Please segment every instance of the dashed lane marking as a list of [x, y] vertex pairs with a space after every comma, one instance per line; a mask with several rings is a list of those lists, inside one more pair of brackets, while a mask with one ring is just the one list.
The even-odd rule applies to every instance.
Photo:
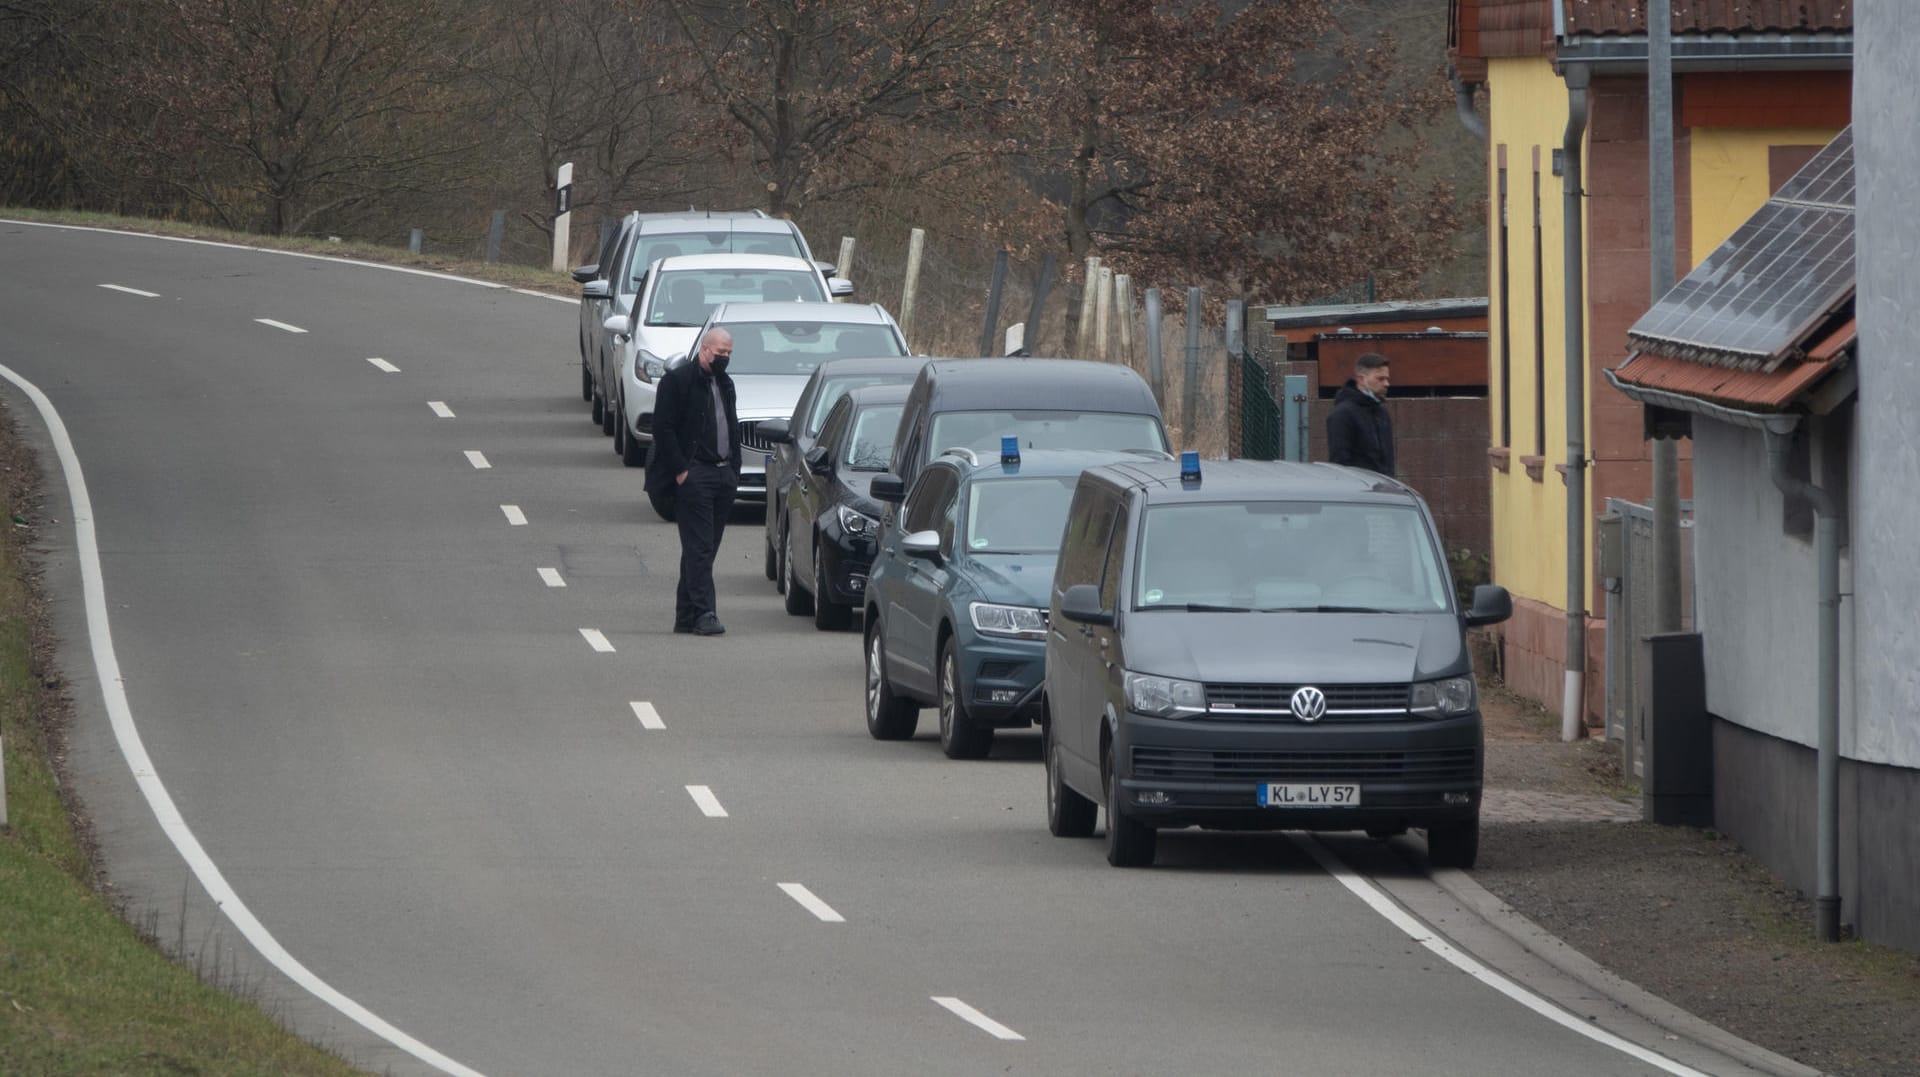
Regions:
[[500, 507], [510, 526], [527, 526], [528, 522], [527, 518], [518, 505], [502, 505]]
[[564, 588], [566, 583], [557, 569], [550, 567], [541, 567], [536, 570], [543, 582], [550, 588]]
[[686, 789], [703, 814], [710, 818], [726, 818], [728, 813], [714, 795], [709, 787], [704, 785], [687, 785]]
[[440, 418], [447, 419], [455, 418], [454, 412], [449, 408], [447, 404], [441, 401], [430, 401], [428, 405], [435, 415]]
[[999, 1039], [1013, 1041], [1023, 1041], [1024, 1037], [1006, 1026], [992, 1019], [956, 997], [932, 996], [933, 1001], [962, 1019]]
[[488, 461], [483, 452], [476, 450], [467, 450], [463, 453], [474, 469], [488, 469], [492, 466]]
[[801, 884], [788, 882], [778, 884], [779, 888], [795, 901], [821, 921], [831, 923], [841, 923], [846, 921], [844, 917]]
[[400, 373], [400, 368], [383, 358], [377, 357], [368, 357], [367, 361], [377, 369], [385, 373]]
[[629, 704], [642, 728], [650, 730], [660, 730], [665, 728], [664, 722], [656, 709], [651, 703], [642, 701], [633, 701]]
[[100, 284], [101, 288], [145, 298], [158, 298], [160, 294], [115, 284]]
[[295, 334], [304, 334], [308, 332], [306, 329], [290, 324], [267, 318], [255, 318], [257, 323]]
[[605, 653], [612, 653], [616, 650], [613, 645], [600, 630], [591, 628], [583, 628], [578, 630], [582, 636], [596, 652]]

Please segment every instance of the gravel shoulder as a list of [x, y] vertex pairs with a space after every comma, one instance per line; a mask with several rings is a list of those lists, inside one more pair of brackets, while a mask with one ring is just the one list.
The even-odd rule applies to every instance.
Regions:
[[1618, 976], [1743, 1039], [1827, 1073], [1857, 1077], [1920, 1073], [1920, 954], [1855, 942], [1824, 944], [1814, 941], [1811, 900], [1780, 881], [1726, 837], [1710, 830], [1609, 820], [1638, 817], [1638, 791], [1622, 781], [1616, 743], [1595, 740], [1561, 743], [1557, 718], [1493, 685], [1484, 689], [1488, 802], [1475, 881], [1530, 920]]

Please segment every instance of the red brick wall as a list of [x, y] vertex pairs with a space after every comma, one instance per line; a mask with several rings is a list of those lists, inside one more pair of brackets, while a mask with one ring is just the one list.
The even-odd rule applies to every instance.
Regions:
[[[1560, 713], [1565, 687], [1566, 617], [1564, 610], [1539, 602], [1515, 596], [1513, 618], [1487, 630], [1495, 643], [1499, 665], [1498, 674], [1507, 688], [1556, 714]], [[1585, 625], [1586, 661], [1583, 675], [1584, 723], [1588, 731], [1604, 732], [1605, 672], [1605, 620], [1590, 617]]]

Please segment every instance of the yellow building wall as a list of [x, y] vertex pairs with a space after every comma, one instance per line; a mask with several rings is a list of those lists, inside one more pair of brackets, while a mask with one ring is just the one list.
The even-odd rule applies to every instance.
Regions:
[[[1501, 398], [1510, 392], [1511, 453], [1508, 471], [1490, 472], [1494, 578], [1516, 596], [1564, 608], [1566, 596], [1566, 485], [1554, 467], [1566, 458], [1563, 179], [1552, 173], [1552, 152], [1562, 145], [1570, 101], [1565, 85], [1544, 58], [1488, 60], [1489, 130], [1490, 251], [1489, 278], [1490, 431], [1499, 441]], [[1498, 146], [1507, 147], [1508, 208], [1506, 330], [1510, 337], [1510, 385], [1499, 382], [1503, 300], [1498, 284]], [[1542, 298], [1537, 316], [1534, 301], [1532, 155], [1539, 146]], [[1531, 478], [1521, 458], [1535, 454], [1536, 445], [1544, 448], [1540, 479]], [[1536, 381], [1544, 381], [1544, 430], [1536, 425], [1534, 401]], [[1536, 365], [1535, 318], [1543, 328], [1543, 360]]]
[[1816, 128], [1692, 128], [1690, 152], [1692, 210], [1691, 247], [1696, 265], [1731, 236], [1770, 196], [1769, 149], [1776, 146], [1824, 146], [1838, 133], [1838, 129]]

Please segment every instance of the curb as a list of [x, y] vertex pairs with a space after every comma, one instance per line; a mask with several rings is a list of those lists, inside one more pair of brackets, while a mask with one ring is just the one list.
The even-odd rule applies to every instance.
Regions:
[[1609, 971], [1530, 920], [1464, 873], [1453, 869], [1432, 870], [1431, 881], [1481, 919], [1566, 976], [1584, 984], [1645, 1021], [1706, 1046], [1753, 1069], [1779, 1077], [1822, 1077], [1822, 1072], [1738, 1037], [1676, 1006]]

